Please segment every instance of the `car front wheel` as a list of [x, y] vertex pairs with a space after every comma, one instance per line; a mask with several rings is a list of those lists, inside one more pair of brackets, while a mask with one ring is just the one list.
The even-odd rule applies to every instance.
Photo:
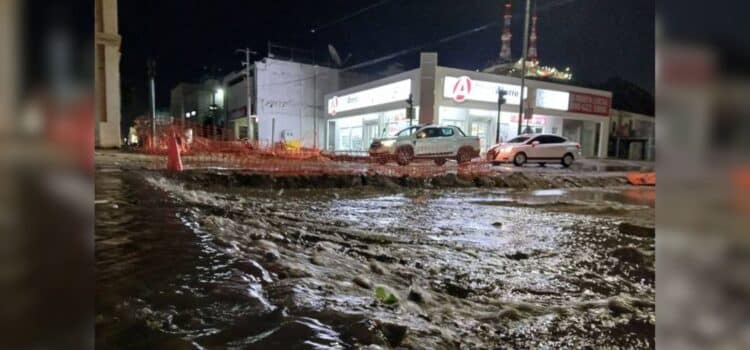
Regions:
[[471, 156], [471, 151], [468, 149], [464, 148], [459, 150], [457, 155], [456, 160], [458, 164], [464, 164], [470, 162], [472, 157]]
[[514, 165], [518, 166], [522, 166], [526, 161], [527, 159], [525, 153], [518, 153], [514, 156], [513, 161]]
[[398, 149], [396, 157], [397, 163], [402, 166], [408, 165], [411, 161], [413, 157], [413, 153], [411, 149], [411, 148], [406, 147], [402, 147]]
[[444, 158], [436, 158], [435, 160], [434, 158], [434, 162], [437, 166], [441, 166], [445, 164], [446, 163], [446, 159]]

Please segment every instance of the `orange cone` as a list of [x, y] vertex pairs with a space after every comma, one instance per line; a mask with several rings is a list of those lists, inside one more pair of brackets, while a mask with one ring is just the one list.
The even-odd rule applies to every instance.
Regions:
[[181, 160], [179, 146], [178, 146], [176, 137], [173, 135], [169, 137], [168, 148], [168, 157], [167, 168], [169, 171], [180, 172], [183, 170], [183, 165]]

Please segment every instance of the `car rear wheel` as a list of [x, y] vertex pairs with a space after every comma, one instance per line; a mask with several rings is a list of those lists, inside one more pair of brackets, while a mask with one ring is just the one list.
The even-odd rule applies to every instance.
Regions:
[[411, 161], [413, 157], [413, 152], [411, 148], [407, 147], [402, 147], [397, 150], [396, 159], [398, 164], [402, 166], [408, 165]]
[[513, 161], [514, 165], [519, 166], [521, 166], [526, 162], [527, 158], [525, 154], [526, 153], [518, 153], [514, 156]]
[[571, 166], [574, 160], [574, 158], [572, 154], [568, 153], [566, 154], [565, 154], [561, 160], [561, 162], [562, 166], [567, 168], [567, 167]]
[[434, 162], [437, 166], [441, 166], [445, 164], [446, 163], [446, 159], [444, 158], [436, 158], [435, 160], [434, 158]]

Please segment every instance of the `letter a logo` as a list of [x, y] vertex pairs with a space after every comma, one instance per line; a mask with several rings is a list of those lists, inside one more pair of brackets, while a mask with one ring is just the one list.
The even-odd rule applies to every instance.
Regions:
[[454, 101], [459, 102], [463, 102], [470, 95], [472, 88], [472, 83], [471, 79], [467, 76], [460, 76], [456, 82], [453, 87], [452, 93]]

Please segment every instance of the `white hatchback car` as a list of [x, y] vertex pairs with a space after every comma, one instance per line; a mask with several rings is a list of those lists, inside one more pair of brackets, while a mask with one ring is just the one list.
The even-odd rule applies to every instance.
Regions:
[[508, 162], [513, 162], [516, 166], [520, 166], [526, 163], [538, 163], [542, 165], [547, 163], [558, 162], [565, 167], [569, 167], [576, 159], [581, 157], [581, 147], [579, 143], [570, 141], [563, 137], [551, 134], [522, 134], [504, 143], [492, 146], [487, 153], [487, 160], [494, 164]]

